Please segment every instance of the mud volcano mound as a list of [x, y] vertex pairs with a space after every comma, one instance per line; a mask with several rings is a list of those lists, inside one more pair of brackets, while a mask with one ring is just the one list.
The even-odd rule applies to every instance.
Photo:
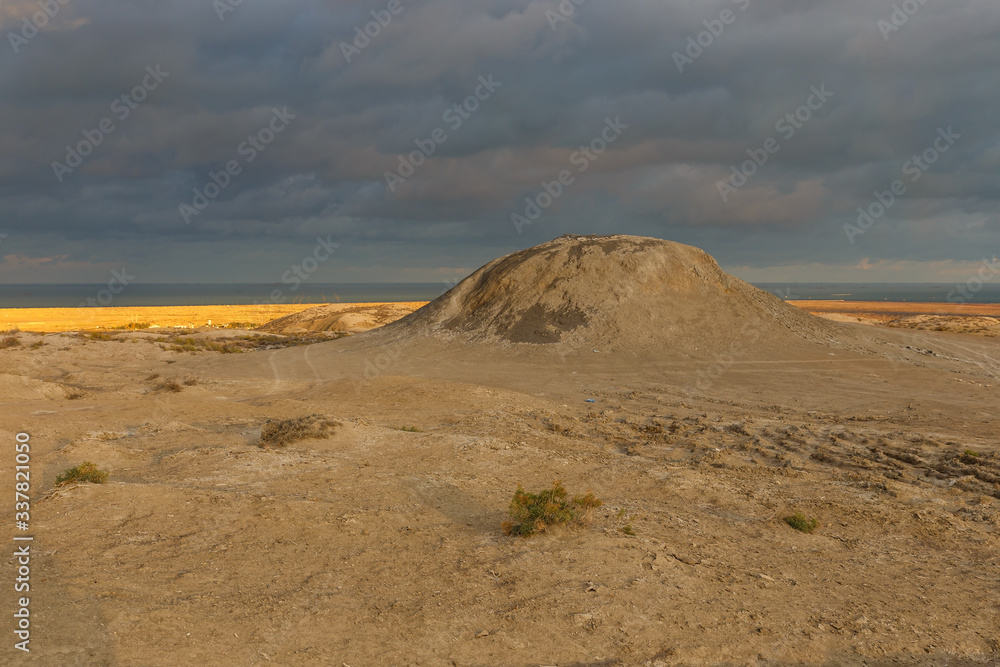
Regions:
[[846, 342], [843, 327], [812, 316], [722, 271], [713, 258], [698, 248], [658, 239], [623, 235], [601, 236], [566, 236], [489, 262], [444, 295], [415, 312], [372, 333], [382, 340], [425, 336], [504, 344], [569, 345], [611, 351], [640, 351], [657, 348], [700, 356], [733, 346], [734, 342], [781, 344], [791, 339], [825, 344]]

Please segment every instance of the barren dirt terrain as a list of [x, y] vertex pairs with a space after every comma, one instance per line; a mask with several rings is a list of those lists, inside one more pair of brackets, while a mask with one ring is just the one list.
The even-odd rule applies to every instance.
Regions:
[[854, 322], [899, 328], [969, 333], [990, 336], [1000, 336], [1000, 304], [917, 303], [849, 301], [789, 301], [787, 302], [816, 315], [837, 321]]
[[[566, 237], [491, 263], [421, 310], [374, 331], [311, 345], [270, 344], [225, 355], [216, 350], [224, 331], [193, 332], [191, 344], [169, 345], [150, 332], [116, 332], [105, 336], [18, 333], [0, 353], [1, 436], [12, 448], [18, 431], [31, 434], [31, 654], [17, 654], [18, 663], [45, 665], [560, 665], [1000, 665], [1000, 427], [1000, 339], [966, 334], [881, 328], [822, 320], [724, 274], [707, 255], [687, 246], [631, 237]], [[501, 528], [515, 488], [542, 489], [558, 478], [573, 495], [590, 490], [605, 502], [588, 527], [553, 527], [532, 538], [507, 536]], [[277, 446], [260, 442], [262, 428], [315, 413], [337, 423], [326, 436]], [[111, 473], [105, 484], [54, 485], [57, 474], [88, 460]], [[797, 512], [820, 522], [812, 534], [796, 531], [783, 520]], [[0, 578], [14, 582], [16, 562], [3, 558]], [[0, 476], [13, 481], [13, 456], [0, 460]], [[14, 608], [12, 586], [5, 585], [4, 609]]]

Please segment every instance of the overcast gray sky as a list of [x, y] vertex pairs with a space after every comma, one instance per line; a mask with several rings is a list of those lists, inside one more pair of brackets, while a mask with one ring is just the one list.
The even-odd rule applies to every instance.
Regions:
[[[103, 282], [124, 265], [138, 282], [277, 282], [288, 267], [316, 255], [318, 237], [340, 246], [308, 276], [317, 282], [438, 281], [457, 279], [494, 257], [567, 233], [648, 235], [698, 245], [739, 277], [757, 281], [963, 281], [1000, 251], [1000, 4], [993, 0], [389, 0], [322, 2], [318, 0], [0, 0], [0, 282]], [[858, 224], [860, 206], [873, 217]]]

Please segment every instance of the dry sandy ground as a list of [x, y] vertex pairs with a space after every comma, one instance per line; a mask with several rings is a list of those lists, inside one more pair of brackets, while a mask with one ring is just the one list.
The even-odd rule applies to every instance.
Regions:
[[[209, 325], [216, 327], [245, 328], [262, 325], [291, 316], [306, 311], [313, 311], [313, 320], [320, 313], [329, 318], [342, 314], [348, 317], [369, 316], [361, 320], [371, 328], [411, 312], [425, 304], [404, 302], [396, 304], [368, 303], [341, 303], [318, 306], [314, 304], [278, 304], [142, 307], [48, 308], [20, 308], [0, 309], [0, 329], [15, 329], [46, 333], [98, 329], [108, 329], [140, 326], [197, 328]], [[311, 331], [327, 330], [314, 326]], [[338, 330], [351, 330], [347, 325]], [[363, 325], [355, 330], [367, 330]], [[326, 329], [338, 329], [332, 326]]]
[[[770, 335], [745, 348], [723, 347], [725, 333], [671, 332], [673, 343], [613, 352], [568, 337], [558, 344], [476, 343], [435, 334], [402, 335], [423, 323], [470, 312], [447, 304], [383, 330], [319, 344], [235, 355], [164, 350], [147, 334], [122, 332], [123, 343], [68, 336], [17, 334], [23, 345], [0, 350], [1, 436], [12, 450], [16, 432], [30, 433], [32, 477], [31, 654], [1, 647], [5, 664], [72, 665], [591, 665], [1000, 665], [1000, 427], [1000, 342], [995, 338], [831, 323], [783, 311], [774, 305], [802, 339]], [[606, 502], [589, 528], [552, 530], [529, 539], [508, 537], [499, 528], [518, 483], [537, 491], [558, 478], [573, 493], [591, 490]], [[268, 449], [257, 446], [263, 422], [317, 413], [340, 422], [332, 437]], [[111, 472], [109, 482], [53, 488], [55, 475], [88, 459]], [[820, 520], [814, 534], [798, 533], [782, 520], [797, 511]], [[14, 560], [3, 558], [4, 610], [13, 610]], [[479, 276], [453, 300], [476, 299], [489, 277]], [[2, 458], [0, 477], [13, 481], [13, 454]], [[178, 392], [158, 388], [166, 379], [178, 382]]]
[[[239, 356], [165, 352], [150, 343], [123, 344], [51, 337], [44, 348], [0, 351], [1, 372], [84, 389], [84, 398], [5, 396], [3, 438], [12, 445], [16, 431], [31, 433], [33, 485], [32, 653], [17, 661], [45, 665], [301, 664], [306, 665], [558, 665], [997, 664], [998, 622], [997, 376], [997, 344], [952, 335], [899, 333], [901, 343], [949, 351], [943, 368], [906, 365], [849, 354], [814, 355], [790, 349], [769, 360], [732, 362], [707, 393], [680, 391], [687, 378], [712, 365], [703, 360], [628, 362], [583, 350], [557, 358], [542, 353], [486, 356], [440, 346], [381, 351], [350, 348], [361, 338]], [[593, 490], [607, 505], [592, 527], [521, 539], [504, 536], [499, 527], [516, 484], [539, 489], [556, 477], [572, 491]], [[264, 419], [326, 414], [344, 424], [332, 438], [263, 451], [255, 443]], [[111, 472], [109, 483], [53, 489], [55, 474], [88, 459]], [[818, 518], [823, 525], [812, 535], [797, 533], [780, 520], [796, 510]], [[157, 391], [150, 373], [199, 383], [178, 393]], [[982, 465], [964, 465], [956, 459], [967, 448], [983, 454]], [[0, 576], [13, 582], [13, 563], [6, 558]], [[395, 354], [384, 374], [373, 370]], [[2, 478], [14, 478], [6, 456]], [[626, 520], [636, 535], [620, 532]]]
[[907, 329], [943, 331], [984, 335], [992, 337], [1000, 335], [1000, 304], [909, 303], [826, 301], [787, 301], [792, 304], [809, 312], [835, 321], [852, 322]]
[[425, 305], [427, 302], [396, 302], [394, 303], [330, 304], [316, 307], [280, 318], [263, 325], [258, 329], [264, 332], [289, 335], [301, 333], [334, 332], [361, 333], [384, 325], [399, 319]]

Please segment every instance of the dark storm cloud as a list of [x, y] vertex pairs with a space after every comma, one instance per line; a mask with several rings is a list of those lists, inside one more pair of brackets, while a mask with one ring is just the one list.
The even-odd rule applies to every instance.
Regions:
[[[705, 3], [656, 0], [517, 1], [281, 2], [69, 0], [30, 40], [18, 39], [41, 5], [18, 0], [0, 5], [0, 228], [5, 234], [0, 256], [64, 259], [33, 264], [18, 259], [18, 273], [40, 281], [139, 258], [159, 280], [247, 280], [293, 259], [320, 234], [332, 234], [353, 251], [324, 277], [350, 280], [355, 268], [383, 272], [383, 279], [430, 278], [566, 232], [647, 234], [695, 243], [733, 267], [841, 265], [844, 278], [865, 279], [850, 268], [867, 258], [908, 266], [908, 280], [921, 262], [970, 263], [1000, 247], [997, 210], [1000, 161], [1000, 8], [991, 0], [951, 2], [727, 0]], [[863, 235], [844, 232], [893, 180], [904, 180], [907, 189]], [[512, 224], [565, 169], [573, 180], [529, 226]], [[903, 171], [947, 130], [959, 137], [914, 179]], [[608, 118], [626, 127], [604, 153], [582, 159], [580, 149], [600, 137]], [[390, 190], [385, 172], [400, 172], [400, 158], [419, 148], [435, 150]], [[719, 186], [754, 155], [767, 161], [731, 191]], [[186, 222], [178, 206], [196, 204], [215, 174], [219, 194]], [[67, 152], [89, 136], [102, 142], [68, 172]], [[293, 118], [261, 148], [275, 109]], [[482, 96], [481, 77], [498, 83], [488, 96]], [[3, 279], [12, 279], [13, 258], [0, 266]], [[239, 173], [221, 175], [234, 162]]]

